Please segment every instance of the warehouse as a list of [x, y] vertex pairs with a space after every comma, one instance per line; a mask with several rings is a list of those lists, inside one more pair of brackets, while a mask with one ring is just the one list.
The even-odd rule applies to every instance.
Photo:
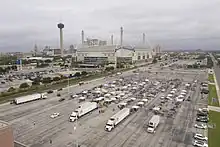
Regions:
[[132, 64], [145, 61], [152, 58], [153, 55], [152, 50], [146, 47], [142, 47], [122, 46], [117, 46], [111, 45], [113, 46], [92, 46], [82, 47], [78, 49], [77, 50], [77, 62], [85, 64], [100, 65], [110, 64], [121, 63], [126, 63]]

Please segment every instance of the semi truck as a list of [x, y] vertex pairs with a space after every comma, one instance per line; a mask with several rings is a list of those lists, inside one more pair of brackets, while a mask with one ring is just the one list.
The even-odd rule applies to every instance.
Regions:
[[16, 98], [15, 98], [13, 102], [16, 104], [20, 104], [32, 101], [40, 99], [44, 99], [47, 98], [46, 94], [45, 93], [39, 94], [41, 93], [37, 93], [35, 94], [29, 95]]
[[155, 131], [159, 124], [160, 120], [160, 116], [158, 115], [154, 115], [150, 120], [148, 124], [148, 127], [147, 132], [151, 133], [155, 133]]
[[110, 132], [111, 130], [123, 120], [127, 117], [129, 116], [130, 112], [130, 108], [124, 108], [118, 112], [109, 119], [106, 124], [105, 129], [105, 130]]
[[79, 105], [77, 109], [71, 113], [70, 117], [69, 118], [70, 122], [74, 122], [75, 121], [84, 115], [98, 108], [98, 104], [95, 102], [84, 102], [83, 104]]

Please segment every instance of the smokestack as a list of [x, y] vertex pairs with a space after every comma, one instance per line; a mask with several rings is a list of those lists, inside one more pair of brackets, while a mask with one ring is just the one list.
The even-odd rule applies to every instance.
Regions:
[[111, 35], [111, 45], [113, 45], [114, 44], [113, 39], [113, 35]]
[[145, 33], [143, 33], [143, 45], [145, 45]]
[[63, 32], [64, 24], [60, 23], [56, 26], [60, 29], [60, 47], [61, 53], [61, 57], [63, 57]]
[[120, 30], [120, 44], [122, 47], [123, 43], [123, 27], [121, 27]]
[[84, 43], [84, 33], [83, 29], [81, 33], [82, 41], [82, 46]]

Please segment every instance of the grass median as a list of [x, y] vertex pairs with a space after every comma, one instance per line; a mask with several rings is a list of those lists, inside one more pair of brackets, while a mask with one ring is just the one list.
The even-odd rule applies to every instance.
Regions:
[[[16, 97], [18, 97], [28, 95], [35, 93], [40, 93], [45, 92], [49, 90], [57, 89], [65, 87], [67, 87], [68, 83], [68, 79], [66, 79], [62, 81], [59, 81], [50, 85], [46, 85], [32, 86], [30, 88], [26, 89], [16, 89], [15, 91], [11, 92], [5, 92], [0, 94], [0, 103], [4, 103], [14, 99]], [[70, 85], [74, 85], [77, 84], [82, 81], [89, 81], [94, 79], [98, 79], [99, 78], [108, 76], [112, 74], [114, 74], [118, 72], [122, 72], [131, 70], [136, 68], [138, 67], [134, 67], [132, 68], [128, 68], [112, 71], [112, 73], [107, 72], [99, 73], [88, 76], [78, 78], [74, 79], [70, 79], [69, 82]]]
[[[1, 93], [0, 98], [0, 103], [3, 103], [11, 100], [17, 97], [23, 96], [35, 93], [40, 93], [45, 92], [49, 90], [57, 89], [65, 87], [68, 85], [68, 79], [65, 79], [65, 80], [54, 83], [50, 85], [45, 85], [31, 86], [30, 88], [26, 89], [16, 89], [15, 91], [11, 92], [7, 92]], [[75, 79], [71, 79], [69, 80], [69, 84], [72, 85], [77, 84], [82, 81], [88, 81], [94, 79], [95, 79], [106, 76], [108, 74], [97, 74], [86, 77], [83, 77]]]
[[209, 90], [208, 101], [208, 105], [215, 106], [219, 106], [219, 103], [216, 89], [215, 85], [211, 84], [208, 85]]
[[214, 83], [214, 75], [213, 74], [209, 74], [208, 77], [209, 82]]
[[220, 145], [219, 135], [220, 133], [220, 112], [210, 111], [209, 112], [209, 117], [210, 123], [214, 125], [214, 128], [209, 128], [208, 131], [208, 146], [211, 147], [219, 147]]

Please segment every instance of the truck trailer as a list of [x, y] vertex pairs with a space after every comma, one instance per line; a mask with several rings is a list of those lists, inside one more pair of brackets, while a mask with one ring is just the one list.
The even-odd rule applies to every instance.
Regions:
[[86, 114], [98, 108], [98, 104], [95, 102], [84, 102], [83, 104], [79, 105], [79, 106], [76, 110], [72, 112], [69, 118], [70, 122], [73, 122], [81, 117]]
[[154, 115], [150, 120], [148, 124], [148, 127], [147, 132], [151, 133], [155, 133], [155, 129], [158, 127], [160, 120], [160, 116], [158, 115]]
[[14, 99], [14, 103], [16, 104], [20, 104], [32, 101], [40, 99], [44, 99], [48, 97], [44, 94], [46, 93], [40, 94], [41, 93], [37, 93], [35, 94], [30, 95], [19, 97]]
[[123, 109], [119, 111], [119, 112], [114, 115], [108, 120], [106, 125], [105, 128], [106, 131], [110, 131], [118, 124], [128, 116], [129, 116], [130, 112], [130, 108], [123, 108]]

